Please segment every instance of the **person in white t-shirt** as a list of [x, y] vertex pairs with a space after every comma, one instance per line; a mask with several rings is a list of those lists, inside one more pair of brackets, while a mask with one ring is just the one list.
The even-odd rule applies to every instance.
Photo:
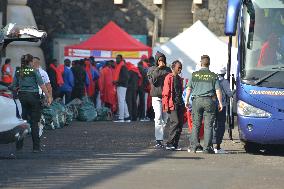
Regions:
[[[40, 63], [40, 58], [36, 57], [34, 57], [33, 60], [33, 67], [38, 70], [41, 76], [43, 81], [47, 88], [50, 95], [52, 96], [52, 88], [50, 82], [49, 77], [46, 71], [41, 68]], [[42, 92], [43, 91], [39, 90], [39, 93], [42, 94]]]
[[[38, 70], [42, 78], [43, 82], [45, 85], [48, 91], [50, 97], [51, 96], [52, 98], [52, 88], [50, 82], [49, 77], [46, 71], [41, 68], [40, 63], [40, 58], [37, 57], [33, 57], [33, 65], [34, 69]], [[41, 123], [39, 126], [39, 136], [41, 137], [43, 133], [43, 126]], [[44, 95], [44, 94], [39, 86], [39, 93], [40, 95]]]

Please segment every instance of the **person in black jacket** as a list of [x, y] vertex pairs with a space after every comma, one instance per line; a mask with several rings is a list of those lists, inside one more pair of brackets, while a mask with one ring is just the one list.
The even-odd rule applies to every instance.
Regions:
[[126, 93], [128, 84], [129, 74], [127, 69], [125, 65], [125, 61], [123, 59], [122, 55], [117, 55], [116, 60], [116, 64], [117, 64], [115, 69], [114, 84], [116, 85], [117, 89], [118, 107], [119, 115], [118, 120], [113, 121], [116, 122], [131, 122], [131, 120], [129, 114], [128, 107], [126, 101]]
[[58, 80], [56, 72], [53, 68], [52, 70], [51, 64], [52, 65], [56, 68], [57, 68], [59, 64], [57, 60], [55, 59], [53, 59], [50, 64], [50, 65], [47, 70], [48, 75], [50, 80], [50, 83], [52, 88], [53, 94], [52, 92], [53, 98], [54, 99], [55, 99], [59, 97], [60, 97], [60, 86], [58, 84], [57, 80]]
[[84, 63], [81, 61], [77, 60], [73, 62], [75, 63], [71, 63], [75, 66], [72, 66], [71, 71], [73, 72], [74, 78], [74, 87], [72, 91], [72, 99], [78, 98], [81, 99], [85, 96], [85, 91], [86, 75], [86, 71], [84, 69]]
[[171, 69], [170, 68], [166, 66], [166, 56], [162, 53], [158, 51], [155, 56], [156, 64], [156, 66], [152, 66], [148, 71], [147, 74], [151, 87], [150, 95], [152, 96], [152, 105], [154, 109], [155, 115], [155, 133], [156, 143], [155, 147], [158, 148], [163, 148], [164, 130], [166, 124], [167, 118], [167, 113], [163, 113], [162, 108], [162, 91], [164, 83], [165, 78], [167, 74], [171, 73]]
[[147, 72], [143, 66], [143, 62], [142, 61], [138, 63], [138, 68], [140, 73], [142, 77], [142, 82], [140, 86], [138, 86], [138, 94], [139, 98], [138, 109], [138, 116], [140, 121], [148, 121], [150, 120], [146, 119], [146, 113], [145, 109], [147, 108], [145, 105], [145, 89], [149, 83], [149, 81], [147, 77]]
[[137, 119], [137, 95], [138, 85], [139, 77], [137, 73], [131, 70], [129, 72], [129, 78], [127, 90], [126, 95], [126, 100], [129, 112], [130, 117], [132, 121], [136, 121]]

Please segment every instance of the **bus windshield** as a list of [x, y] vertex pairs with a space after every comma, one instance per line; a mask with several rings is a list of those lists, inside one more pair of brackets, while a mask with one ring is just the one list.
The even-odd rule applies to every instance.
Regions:
[[251, 84], [266, 87], [284, 88], [284, 0], [246, 0], [245, 3], [242, 14], [241, 25], [243, 26], [241, 30], [241, 44], [241, 76], [243, 81]]

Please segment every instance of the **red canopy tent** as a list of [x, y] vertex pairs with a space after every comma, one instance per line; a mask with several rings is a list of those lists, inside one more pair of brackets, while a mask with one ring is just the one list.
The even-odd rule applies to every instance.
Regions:
[[64, 53], [66, 57], [73, 58], [78, 57], [86, 57], [93, 56], [97, 59], [111, 59], [115, 58], [117, 54], [122, 54], [124, 58], [129, 60], [132, 59], [140, 59], [141, 56], [144, 55], [150, 56], [152, 52], [152, 49], [137, 40], [127, 33], [112, 21], [111, 21], [106, 25], [98, 32], [90, 38], [82, 43], [65, 47]]

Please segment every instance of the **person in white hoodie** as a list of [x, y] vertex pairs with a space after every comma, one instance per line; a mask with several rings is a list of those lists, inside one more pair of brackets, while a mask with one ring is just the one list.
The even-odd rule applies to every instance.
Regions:
[[229, 103], [229, 99], [233, 96], [234, 92], [230, 89], [230, 84], [228, 80], [224, 78], [225, 75], [227, 70], [225, 66], [218, 71], [218, 77], [220, 86], [222, 93], [222, 103], [223, 107], [222, 111], [218, 111], [216, 107], [216, 119], [215, 124], [213, 130], [213, 144], [217, 145], [216, 146], [213, 151], [217, 154], [223, 154], [227, 152], [225, 150], [221, 148], [221, 145], [225, 131], [226, 113], [226, 107]]

